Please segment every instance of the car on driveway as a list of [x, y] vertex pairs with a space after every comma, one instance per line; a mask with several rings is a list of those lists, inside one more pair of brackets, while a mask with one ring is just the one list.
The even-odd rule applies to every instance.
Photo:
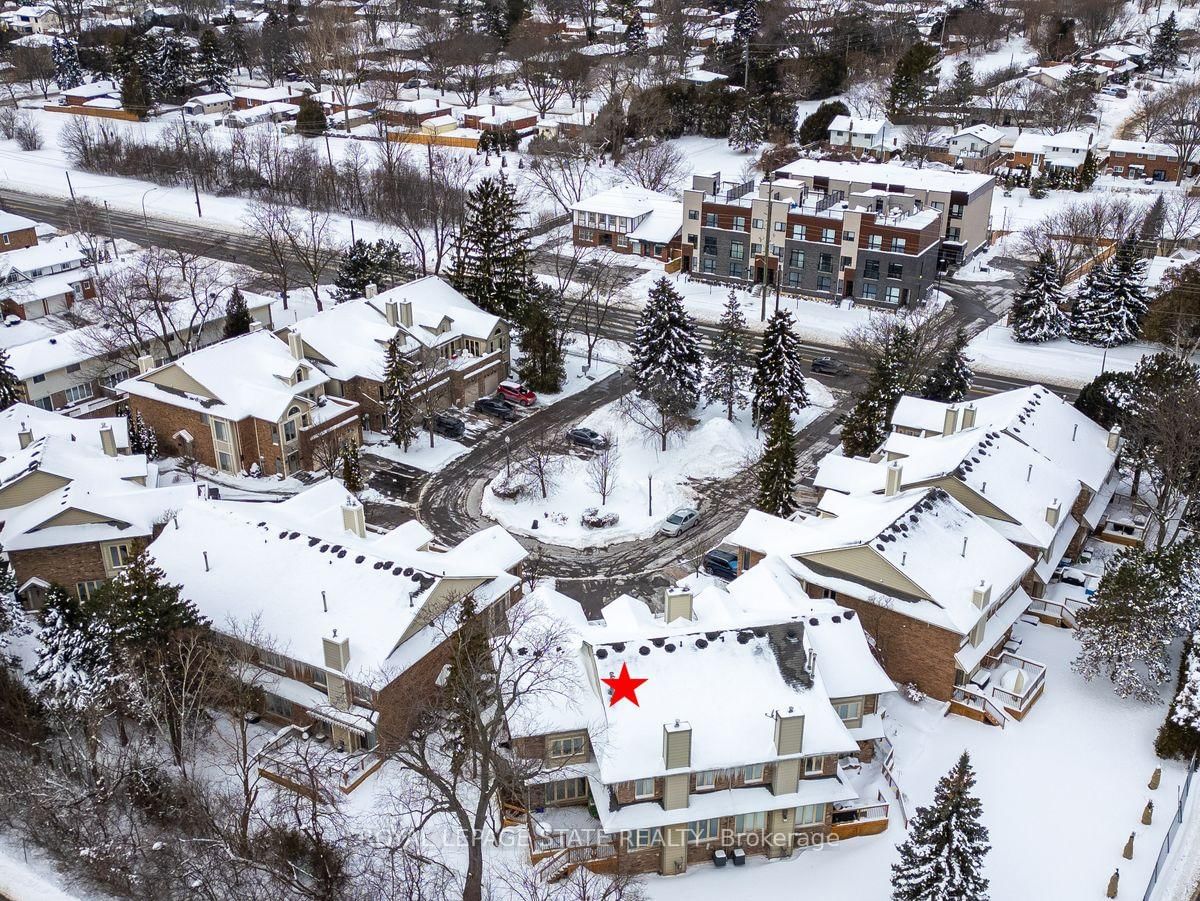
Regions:
[[608, 438], [592, 429], [584, 427], [577, 427], [567, 431], [567, 439], [571, 444], [596, 450], [601, 450], [607, 448], [609, 444]]
[[674, 537], [681, 536], [694, 527], [699, 519], [699, 512], [693, 508], [685, 507], [679, 507], [668, 516], [660, 528], [660, 533], [667, 536]]
[[537, 397], [535, 393], [519, 382], [511, 380], [504, 380], [497, 386], [497, 394], [506, 401], [528, 407], [536, 403]]
[[720, 549], [714, 549], [706, 552], [702, 559], [702, 566], [705, 572], [715, 577], [728, 581], [732, 580], [738, 576], [738, 566], [736, 554]]
[[466, 431], [465, 423], [456, 417], [444, 412], [438, 412], [425, 421], [425, 425], [436, 433], [452, 439], [462, 438]]
[[486, 397], [475, 400], [474, 409], [478, 412], [498, 418], [504, 421], [512, 421], [517, 418], [514, 406], [505, 400], [494, 397]]
[[1084, 571], [1071, 567], [1063, 567], [1058, 574], [1061, 582], [1065, 584], [1080, 587], [1085, 587], [1087, 583], [1087, 575]]
[[843, 376], [849, 374], [850, 370], [848, 365], [842, 361], [827, 356], [814, 359], [810, 367], [812, 372], [838, 376]]

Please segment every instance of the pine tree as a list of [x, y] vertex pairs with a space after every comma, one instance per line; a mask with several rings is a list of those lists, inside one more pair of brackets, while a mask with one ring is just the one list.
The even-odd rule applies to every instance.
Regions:
[[797, 141], [803, 145], [827, 140], [830, 125], [835, 117], [841, 115], [849, 115], [849, 110], [843, 102], [839, 100], [822, 102], [813, 113], [809, 114], [803, 121], [797, 134]]
[[988, 829], [981, 822], [982, 804], [972, 793], [976, 781], [968, 754], [965, 750], [955, 765], [937, 784], [932, 804], [918, 809], [911, 823], [909, 835], [899, 848], [901, 860], [892, 867], [893, 901], [987, 901], [988, 880], [983, 876], [984, 857], [990, 849]]
[[744, 0], [735, 17], [733, 35], [735, 44], [745, 52], [746, 46], [755, 39], [761, 27], [761, 20], [757, 7], [757, 0]]
[[133, 659], [165, 647], [181, 632], [207, 625], [194, 603], [181, 597], [181, 586], [169, 583], [163, 570], [158, 567], [148, 553], [144, 551], [135, 556], [114, 579], [100, 587], [88, 602], [87, 609], [101, 612], [111, 629], [114, 642], [126, 658]]
[[127, 418], [130, 448], [130, 452], [134, 454], [145, 454], [150, 460], [157, 459], [158, 453], [157, 437], [153, 429], [145, 421], [140, 411], [135, 414], [131, 410], [126, 413]]
[[16, 376], [13, 370], [6, 350], [0, 347], [0, 410], [5, 410], [22, 400], [21, 382]]
[[896, 62], [889, 88], [888, 103], [889, 112], [893, 115], [908, 113], [927, 102], [931, 92], [936, 85], [936, 64], [938, 56], [937, 48], [922, 42], [917, 42]]
[[55, 69], [55, 82], [61, 91], [78, 87], [84, 83], [83, 73], [75, 43], [62, 37], [54, 36], [51, 47], [51, 54]]
[[949, 91], [949, 98], [951, 102], [959, 107], [963, 107], [970, 103], [975, 94], [977, 87], [973, 69], [969, 60], [963, 60], [957, 64]]
[[528, 282], [528, 234], [519, 224], [523, 211], [516, 198], [514, 186], [502, 176], [483, 178], [467, 195], [462, 228], [456, 242], [451, 281], [458, 290], [486, 311], [513, 321], [517, 319]]
[[374, 284], [378, 290], [384, 290], [406, 277], [411, 271], [407, 255], [396, 242], [389, 239], [381, 239], [371, 242], [358, 239], [343, 256], [335, 278], [336, 296], [339, 301], [365, 296], [368, 284]]
[[1040, 343], [1062, 337], [1067, 331], [1068, 319], [1061, 309], [1064, 296], [1061, 286], [1061, 277], [1053, 252], [1047, 248], [1041, 255], [1038, 261], [1029, 271], [1009, 313], [1009, 323], [1012, 328], [1014, 340], [1024, 343]]
[[28, 634], [30, 630], [26, 623], [24, 611], [16, 595], [16, 576], [7, 557], [0, 556], [0, 651], [6, 650], [11, 638]]
[[1173, 10], [1159, 27], [1151, 47], [1150, 60], [1151, 66], [1158, 68], [1165, 74], [1166, 69], [1175, 67], [1181, 52], [1181, 38], [1175, 14]]
[[1149, 298], [1145, 283], [1147, 263], [1141, 255], [1138, 237], [1131, 233], [1119, 246], [1115, 254], [1108, 262], [1089, 271], [1072, 312], [1071, 327], [1072, 340], [1104, 347], [1114, 347], [1130, 343], [1140, 335], [1142, 321], [1149, 307]]
[[746, 406], [752, 370], [746, 317], [741, 309], [735, 292], [731, 290], [718, 324], [718, 331], [708, 356], [708, 366], [703, 383], [703, 395], [706, 402], [725, 405], [727, 418], [732, 422], [735, 408], [740, 409]]
[[82, 603], [56, 583], [48, 590], [41, 614], [42, 625], [38, 633], [39, 648], [36, 663], [30, 673], [30, 678], [44, 702], [51, 706], [76, 710], [92, 710], [100, 706], [116, 678], [111, 653], [111, 637], [105, 624], [85, 612]]
[[517, 327], [520, 355], [515, 366], [523, 383], [536, 392], [555, 393], [561, 391], [566, 377], [564, 351], [558, 340], [558, 328], [552, 309], [553, 293], [549, 287], [542, 285], [531, 274]]
[[244, 297], [237, 286], [234, 286], [225, 308], [225, 318], [223, 332], [223, 339], [231, 338], [246, 334], [250, 331], [252, 320]]
[[647, 398], [673, 399], [686, 409], [694, 407], [698, 400], [701, 386], [702, 356], [695, 324], [684, 308], [682, 298], [666, 278], [662, 277], [653, 286], [640, 318], [632, 351], [631, 367], [634, 381], [640, 393]]
[[632, 55], [645, 53], [648, 47], [648, 42], [644, 22], [639, 9], [635, 7], [631, 15], [625, 31], [624, 41], [627, 52]]
[[1198, 635], [1192, 634], [1189, 652], [1185, 655], [1183, 677], [1174, 702], [1171, 718], [1176, 724], [1196, 732], [1200, 732], [1200, 644], [1197, 640]]
[[327, 129], [328, 125], [326, 116], [322, 105], [306, 95], [299, 100], [295, 129], [297, 133], [309, 138], [321, 136]]
[[153, 70], [153, 84], [157, 98], [178, 98], [184, 96], [194, 79], [195, 63], [191, 46], [179, 35], [173, 33], [165, 35], [157, 47], [156, 66]]
[[417, 424], [419, 416], [419, 403], [415, 393], [416, 381], [412, 365], [403, 353], [404, 335], [398, 334], [389, 341], [385, 357], [385, 370], [383, 390], [385, 413], [385, 429], [393, 443], [407, 451], [417, 434]]
[[761, 349], [757, 357], [752, 383], [752, 400], [753, 422], [760, 427], [765, 427], [778, 405], [786, 405], [791, 413], [808, 405], [800, 338], [795, 331], [792, 314], [788, 311], [780, 309], [772, 314], [763, 333]]
[[745, 153], [752, 151], [766, 138], [766, 124], [761, 105], [755, 100], [746, 100], [735, 111], [730, 121], [729, 134], [729, 145]]
[[152, 104], [150, 92], [143, 76], [141, 66], [135, 61], [131, 61], [124, 75], [121, 85], [121, 98], [122, 106], [125, 110], [137, 114], [140, 120], [146, 117]]
[[1094, 183], [1099, 173], [1098, 163], [1092, 150], [1088, 148], [1083, 162], [1077, 170], [1073, 187], [1076, 192], [1084, 192], [1090, 189]]
[[1093, 265], [1086, 275], [1071, 310], [1069, 328], [1071, 341], [1099, 346], [1117, 346], [1109, 328], [1109, 305], [1114, 286], [1112, 269], [1109, 262]]
[[347, 491], [356, 494], [364, 489], [361, 467], [361, 458], [359, 446], [355, 441], [349, 440], [342, 447], [340, 455], [342, 483]]
[[204, 32], [199, 39], [195, 70], [196, 76], [214, 91], [221, 92], [228, 92], [230, 67], [224, 48], [219, 37], [213, 30], [209, 29]]
[[763, 456], [759, 464], [759, 487], [756, 505], [759, 509], [777, 516], [786, 517], [795, 512], [797, 506], [794, 494], [797, 466], [791, 410], [786, 404], [777, 404], [771, 414]]
[[965, 353], [969, 338], [964, 328], [959, 327], [954, 342], [937, 362], [925, 380], [921, 390], [922, 397], [944, 403], [956, 403], [964, 399], [970, 390], [973, 379], [973, 371], [970, 366], [971, 360]]
[[887, 345], [869, 374], [866, 386], [859, 392], [855, 405], [843, 419], [841, 436], [844, 450], [848, 456], [869, 456], [882, 444], [888, 433], [893, 412], [905, 388], [905, 370], [915, 348], [915, 335], [907, 325], [901, 324], [894, 329]]

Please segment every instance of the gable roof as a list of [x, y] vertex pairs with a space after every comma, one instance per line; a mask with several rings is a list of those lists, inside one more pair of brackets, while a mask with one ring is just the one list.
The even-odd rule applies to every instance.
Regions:
[[44, 472], [70, 480], [97, 483], [149, 478], [154, 471], [144, 454], [111, 457], [88, 445], [57, 436], [48, 436], [35, 440], [26, 448], [15, 451], [0, 462], [0, 488], [6, 487], [35, 472]]
[[47, 411], [26, 403], [18, 403], [0, 412], [0, 458], [6, 457], [21, 450], [19, 432], [29, 430], [35, 438], [53, 437], [78, 443], [93, 450], [103, 452], [100, 432], [106, 425], [112, 429], [116, 446], [120, 450], [129, 448], [128, 425], [126, 417], [116, 417], [88, 419], [69, 417], [57, 412]]

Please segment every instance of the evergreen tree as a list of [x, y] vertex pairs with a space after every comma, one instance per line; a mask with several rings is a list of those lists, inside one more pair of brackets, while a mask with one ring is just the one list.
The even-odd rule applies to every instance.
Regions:
[[517, 372], [523, 383], [536, 392], [555, 393], [561, 391], [566, 377], [564, 351], [558, 340], [558, 327], [553, 311], [553, 293], [550, 288], [537, 282], [536, 277], [530, 275], [517, 327], [520, 355], [517, 361]]
[[408, 257], [396, 242], [389, 239], [381, 239], [371, 242], [358, 239], [343, 256], [335, 278], [336, 296], [339, 301], [365, 296], [368, 284], [374, 284], [381, 292], [406, 277], [410, 272]]
[[635, 6], [629, 19], [624, 36], [624, 41], [627, 52], [632, 55], [643, 54], [648, 50], [648, 43], [644, 21], [639, 10]]
[[1106, 429], [1121, 422], [1128, 408], [1128, 402], [1132, 389], [1133, 373], [1109, 370], [1099, 375], [1082, 388], [1074, 403], [1075, 408]]
[[140, 120], [146, 117], [152, 104], [150, 91], [143, 77], [140, 65], [135, 61], [130, 61], [121, 83], [121, 98], [122, 106], [125, 110], [137, 114]]
[[970, 390], [973, 378], [973, 372], [970, 365], [971, 361], [965, 351], [970, 338], [964, 329], [960, 326], [954, 342], [937, 362], [932, 370], [926, 378], [922, 387], [922, 397], [945, 403], [956, 403], [964, 399]]
[[781, 309], [772, 314], [763, 333], [761, 349], [757, 357], [752, 383], [752, 404], [753, 420], [756, 426], [764, 427], [772, 417], [777, 406], [786, 406], [790, 412], [807, 406], [808, 402], [800, 339], [794, 330], [793, 317], [789, 311]]
[[952, 103], [961, 108], [969, 104], [975, 94], [977, 87], [973, 69], [969, 60], [963, 60], [957, 64], [949, 91], [949, 99]]
[[1135, 341], [1141, 332], [1141, 323], [1149, 307], [1149, 298], [1145, 283], [1147, 262], [1141, 257], [1138, 237], [1131, 233], [1121, 244], [1108, 262], [1089, 271], [1072, 312], [1071, 325], [1071, 340], [1103, 347], [1115, 347]]
[[41, 614], [42, 625], [38, 633], [38, 647], [37, 661], [30, 673], [30, 678], [42, 699], [51, 706], [83, 711], [99, 707], [116, 679], [111, 653], [111, 639], [106, 624], [85, 613], [82, 602], [55, 583], [48, 591]]
[[158, 453], [157, 437], [153, 429], [145, 421], [140, 411], [135, 414], [131, 410], [126, 413], [127, 418], [130, 448], [130, 452], [134, 454], [145, 454], [150, 460], [157, 459]]
[[720, 403], [725, 406], [727, 418], [732, 422], [735, 408], [740, 409], [746, 405], [752, 371], [746, 318], [740, 307], [735, 293], [732, 289], [718, 324], [718, 332], [708, 357], [708, 366], [703, 383], [703, 396], [708, 403]]
[[195, 61], [191, 47], [180, 35], [172, 33], [164, 36], [157, 48], [156, 68], [152, 70], [153, 74], [152, 80], [156, 96], [160, 98], [179, 98], [185, 95], [194, 80]]
[[528, 282], [528, 234], [519, 224], [523, 210], [516, 198], [514, 186], [502, 176], [483, 178], [467, 195], [462, 228], [456, 242], [451, 281], [458, 290], [486, 311], [513, 321], [517, 320]]
[[1194, 754], [1200, 754], [1200, 633], [1193, 632], [1185, 646], [1180, 665], [1176, 694], [1155, 740], [1155, 752], [1160, 758], [1187, 760]]
[[747, 154], [757, 147], [766, 137], [766, 123], [762, 107], [756, 100], [746, 99], [735, 111], [730, 121], [729, 132], [729, 145]]
[[1083, 192], [1089, 190], [1094, 183], [1099, 173], [1098, 163], [1092, 150], [1088, 148], [1083, 162], [1077, 170], [1073, 187], [1076, 192]]
[[1069, 333], [1072, 341], [1100, 346], [1117, 346], [1108, 342], [1114, 340], [1109, 329], [1109, 313], [1110, 299], [1113, 289], [1113, 274], [1109, 262], [1095, 265], [1088, 271], [1078, 292], [1070, 314]]
[[347, 491], [356, 494], [365, 488], [361, 470], [361, 458], [359, 446], [355, 441], [349, 440], [342, 447], [340, 455], [342, 482]]
[[416, 381], [412, 365], [403, 353], [404, 335], [398, 334], [389, 341], [385, 357], [385, 369], [383, 391], [383, 399], [385, 410], [385, 428], [392, 442], [407, 451], [417, 434], [417, 426], [419, 415], [419, 403], [415, 393]]
[[95, 611], [109, 626], [115, 645], [126, 660], [134, 662], [165, 647], [182, 632], [204, 626], [207, 622], [200, 614], [194, 603], [181, 597], [181, 586], [168, 583], [164, 571], [156, 566], [148, 553], [144, 551], [135, 556], [115, 578], [101, 586], [87, 603], [86, 610]]
[[22, 401], [21, 383], [13, 371], [7, 352], [4, 348], [0, 348], [0, 411], [5, 410]]
[[55, 82], [61, 91], [78, 87], [84, 83], [83, 73], [75, 43], [62, 37], [54, 36], [51, 47], [51, 54], [55, 68]]
[[911, 112], [926, 103], [937, 82], [936, 76], [937, 48], [918, 41], [910, 47], [896, 63], [889, 87], [888, 102], [889, 112], [893, 115]]
[[295, 129], [297, 133], [310, 138], [319, 136], [327, 130], [327, 119], [322, 105], [308, 95], [304, 95], [299, 101]]
[[1038, 261], [1029, 271], [1009, 313], [1009, 323], [1012, 327], [1014, 340], [1024, 343], [1040, 343], [1061, 337], [1067, 332], [1068, 320], [1060, 305], [1064, 298], [1058, 266], [1052, 251], [1047, 249], [1041, 255]]
[[219, 37], [212, 29], [204, 31], [199, 40], [196, 64], [196, 76], [214, 91], [228, 93], [230, 65]]
[[1165, 194], [1158, 193], [1143, 221], [1138, 233], [1141, 241], [1156, 241], [1161, 237], [1163, 224], [1166, 215]]
[[283, 16], [275, 6], [268, 9], [260, 27], [260, 53], [264, 75], [272, 84], [281, 79], [293, 64], [293, 51], [290, 24], [287, 17]]
[[797, 467], [791, 409], [785, 404], [777, 404], [771, 413], [763, 457], [759, 464], [759, 486], [756, 506], [761, 510], [780, 517], [787, 517], [798, 509], [794, 495]]
[[869, 456], [880, 446], [888, 434], [892, 413], [904, 391], [906, 366], [915, 349], [915, 337], [908, 325], [902, 324], [894, 329], [883, 352], [869, 374], [866, 385], [858, 394], [855, 405], [843, 420], [842, 444], [847, 456]]
[[686, 409], [692, 409], [698, 401], [701, 386], [702, 356], [695, 324], [685, 309], [681, 297], [663, 276], [653, 286], [640, 318], [632, 351], [632, 374], [639, 393], [651, 399], [673, 399]]
[[828, 137], [829, 128], [834, 118], [840, 115], [849, 115], [849, 111], [845, 104], [839, 100], [822, 102], [815, 111], [808, 115], [801, 124], [797, 136], [797, 140], [801, 145], [825, 141]]
[[239, 70], [243, 66], [247, 67], [248, 73], [253, 78], [253, 72], [249, 64], [249, 56], [247, 48], [246, 35], [240, 20], [232, 11], [225, 18], [223, 36], [233, 58], [233, 61]]
[[1159, 68], [1165, 74], [1166, 69], [1175, 67], [1181, 52], [1181, 38], [1175, 14], [1173, 10], [1159, 27], [1151, 47], [1150, 60], [1151, 67]]
[[28, 634], [30, 630], [25, 620], [25, 613], [16, 595], [17, 584], [15, 574], [7, 557], [0, 556], [0, 651], [6, 650], [11, 638]]
[[911, 823], [909, 835], [899, 848], [901, 860], [892, 867], [893, 901], [987, 901], [988, 880], [983, 876], [984, 857], [990, 849], [988, 829], [981, 822], [982, 804], [972, 793], [976, 781], [968, 754], [965, 750], [955, 765], [937, 784], [932, 804], [918, 809]]
[[733, 33], [734, 42], [744, 53], [748, 44], [754, 41], [762, 25], [757, 6], [757, 0], [744, 0], [735, 18]]
[[234, 286], [225, 308], [225, 317], [223, 333], [223, 338], [226, 339], [246, 334], [250, 331], [252, 320], [244, 297], [237, 286]]

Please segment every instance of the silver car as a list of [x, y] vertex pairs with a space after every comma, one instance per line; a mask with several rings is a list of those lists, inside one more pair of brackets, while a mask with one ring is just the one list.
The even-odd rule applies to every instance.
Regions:
[[660, 529], [660, 533], [667, 536], [675, 537], [684, 534], [697, 524], [699, 517], [699, 512], [692, 508], [680, 507], [670, 514], [664, 522]]

